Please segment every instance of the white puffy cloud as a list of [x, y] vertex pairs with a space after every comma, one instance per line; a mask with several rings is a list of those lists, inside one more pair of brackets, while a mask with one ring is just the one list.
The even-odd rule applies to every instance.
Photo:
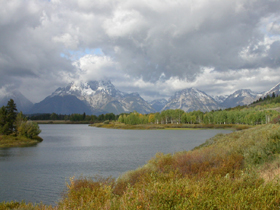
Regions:
[[79, 60], [74, 62], [73, 65], [77, 68], [79, 73], [77, 79], [83, 81], [97, 80], [108, 79], [112, 79], [122, 77], [122, 73], [116, 69], [116, 64], [112, 59], [111, 57], [99, 55], [86, 55], [82, 57]]

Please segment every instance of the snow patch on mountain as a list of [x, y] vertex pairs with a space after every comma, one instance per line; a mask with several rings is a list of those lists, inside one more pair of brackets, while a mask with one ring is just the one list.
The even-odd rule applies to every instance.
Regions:
[[236, 91], [232, 94], [227, 97], [222, 104], [223, 106], [227, 108], [239, 106], [247, 105], [258, 99], [263, 95], [252, 91], [249, 89], [242, 89]]
[[135, 110], [144, 113], [149, 113], [155, 111], [144, 99], [142, 99], [138, 93], [130, 93], [130, 94], [122, 92], [116, 89], [113, 84], [109, 80], [105, 81], [100, 81], [78, 82], [73, 82], [63, 88], [59, 88], [53, 93], [52, 93], [51, 97], [57, 96], [74, 95], [80, 100], [87, 104], [93, 110], [104, 110], [104, 112], [112, 112], [118, 114], [124, 112], [131, 112]]
[[218, 95], [216, 96], [212, 96], [215, 100], [216, 102], [220, 103], [220, 104], [224, 102], [228, 96], [229, 95]]
[[269, 90], [265, 92], [262, 96], [263, 97], [267, 96], [268, 95], [272, 96], [273, 93], [275, 93], [276, 97], [278, 95], [279, 97], [280, 93], [280, 83], [279, 83], [273, 87]]
[[176, 92], [168, 101], [166, 105], [164, 106], [162, 110], [173, 109], [181, 109], [187, 112], [198, 110], [205, 112], [205, 111], [209, 111], [219, 109], [221, 108], [217, 102], [210, 96], [203, 92], [195, 88], [189, 88], [181, 91]]

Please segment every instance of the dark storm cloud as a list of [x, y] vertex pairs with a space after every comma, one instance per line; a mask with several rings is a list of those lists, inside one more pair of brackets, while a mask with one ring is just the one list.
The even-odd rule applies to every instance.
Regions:
[[[69, 71], [73, 70], [73, 66], [66, 60], [60, 57], [59, 55], [62, 50], [60, 47], [51, 40], [52, 31], [49, 31], [44, 22], [44, 18], [45, 14], [44, 9], [48, 9], [48, 4], [43, 1], [1, 1], [0, 34], [0, 73], [1, 71], [0, 87], [8, 86], [12, 85], [20, 87], [26, 79], [31, 83], [33, 77], [35, 85], [35, 80], [46, 80], [43, 82], [52, 81], [62, 81], [58, 76], [62, 71]], [[40, 95], [40, 89], [37, 94]]]
[[[280, 80], [280, 77], [268, 78], [279, 70], [280, 54], [280, 1], [267, 0], [216, 0], [212, 1], [204, 0], [191, 1], [177, 0], [145, 0], [141, 1], [131, 0], [70, 0], [66, 1], [54, 0], [50, 1], [38, 0], [12, 0], [8, 1], [0, 0], [0, 88], [11, 85], [16, 85], [34, 101], [38, 100], [50, 93], [57, 87], [65, 84], [74, 79], [92, 80], [97, 79], [112, 79], [118, 87], [124, 90], [134, 90], [142, 93], [147, 97], [165, 96], [181, 88], [193, 86], [211, 90], [212, 93], [221, 92], [216, 90], [222, 86], [228, 87], [230, 91], [241, 86], [240, 82], [246, 79], [253, 88], [257, 82], [261, 86], [262, 82], [258, 77], [265, 78], [263, 84]], [[99, 49], [102, 53], [98, 55], [82, 55], [75, 60], [60, 55], [69, 55], [76, 51], [86, 52], [86, 49]], [[39, 88], [32, 88], [32, 83]]]

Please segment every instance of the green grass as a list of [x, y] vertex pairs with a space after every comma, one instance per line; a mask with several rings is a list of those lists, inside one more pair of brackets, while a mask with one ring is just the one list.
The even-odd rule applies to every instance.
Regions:
[[275, 124], [255, 126], [256, 127], [227, 134], [219, 134], [204, 143], [191, 151], [183, 151], [172, 154], [157, 154], [143, 166], [135, 170], [127, 172], [116, 179], [100, 177], [94, 179], [82, 177], [76, 179], [72, 177], [67, 185], [67, 189], [61, 201], [54, 207], [41, 204], [29, 204], [12, 202], [0, 203], [0, 209], [10, 209], [9, 206], [15, 206], [15, 209], [134, 209], [230, 209], [280, 209], [280, 182], [279, 178], [280, 150], [280, 124]]
[[4, 135], [0, 135], [0, 148], [18, 147], [23, 147], [35, 145], [43, 140], [42, 138], [38, 136], [34, 137], [31, 139], [22, 136]]
[[247, 129], [253, 127], [253, 126], [246, 125], [230, 124], [180, 124], [146, 124], [130, 125], [122, 123], [114, 122], [113, 122], [109, 124], [99, 123], [91, 124], [90, 126], [102, 128], [115, 129], [122, 129], [141, 130], [149, 130], [154, 129], [152, 130], [161, 129], [188, 129], [227, 129], [242, 130]]

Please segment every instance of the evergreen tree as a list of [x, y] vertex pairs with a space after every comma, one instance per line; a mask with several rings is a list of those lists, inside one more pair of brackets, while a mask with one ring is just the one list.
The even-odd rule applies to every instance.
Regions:
[[83, 116], [83, 120], [87, 119], [86, 118], [86, 113], [84, 111]]
[[7, 114], [6, 125], [7, 123], [7, 129], [8, 129], [6, 133], [4, 134], [9, 134], [13, 133], [13, 132], [15, 129], [16, 128], [15, 123], [17, 115], [17, 111], [16, 104], [15, 104], [13, 99], [10, 99], [7, 104], [6, 108]]
[[7, 111], [5, 106], [2, 106], [0, 110], [0, 134], [4, 134], [4, 135], [8, 133], [8, 129], [7, 116]]

